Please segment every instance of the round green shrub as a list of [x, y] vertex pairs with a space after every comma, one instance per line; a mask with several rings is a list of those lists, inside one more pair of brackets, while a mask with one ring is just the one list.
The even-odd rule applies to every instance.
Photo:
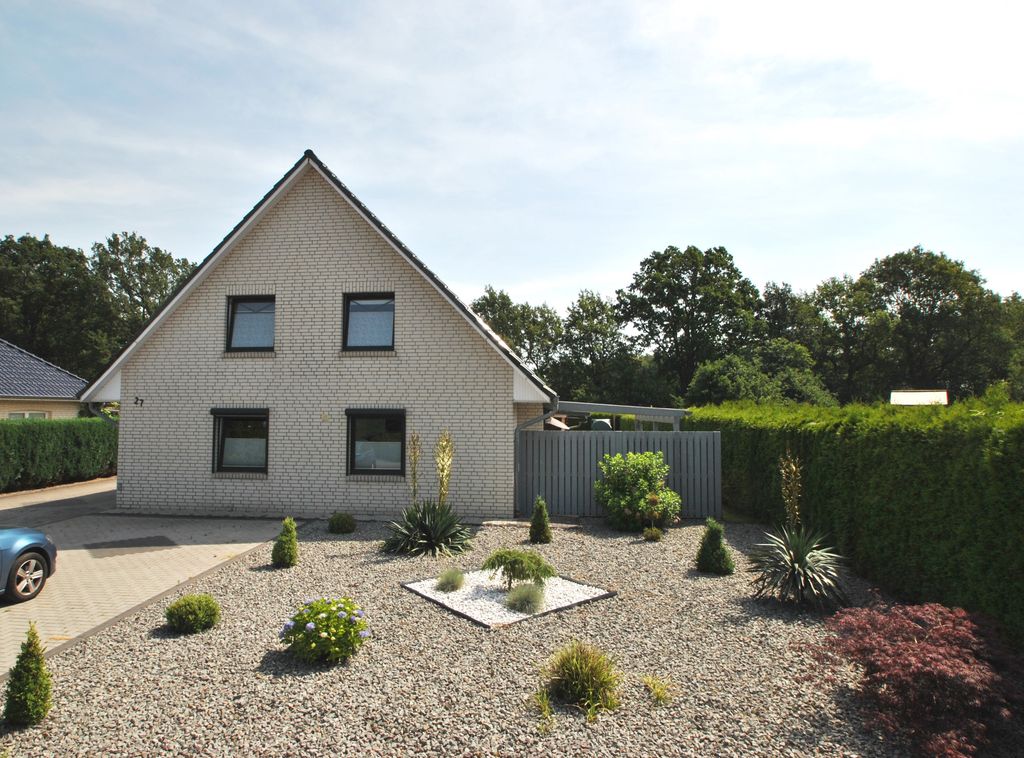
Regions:
[[544, 604], [544, 591], [543, 586], [529, 583], [514, 587], [507, 593], [505, 604], [509, 609], [517, 612], [531, 615], [540, 611]]
[[354, 532], [356, 528], [356, 524], [355, 520], [350, 514], [339, 512], [335, 512], [330, 518], [328, 524], [328, 532], [335, 533], [345, 534]]
[[296, 566], [298, 562], [298, 544], [296, 523], [292, 517], [286, 517], [282, 523], [282, 529], [274, 544], [272, 551], [272, 563], [275, 567], [284, 568]]
[[709, 517], [706, 521], [706, 526], [701, 540], [696, 559], [696, 565], [700, 572], [724, 575], [732, 574], [735, 569], [733, 560], [728, 550], [723, 543], [724, 527], [714, 519]]
[[536, 544], [546, 544], [552, 542], [552, 535], [546, 501], [541, 496], [537, 496], [534, 506], [530, 529], [530, 542]]
[[309, 599], [284, 625], [278, 634], [291, 653], [301, 660], [311, 663], [338, 663], [354, 655], [370, 635], [364, 611], [351, 598], [343, 597], [339, 599]]
[[442, 573], [439, 577], [435, 586], [436, 589], [442, 592], [450, 592], [458, 590], [463, 586], [465, 578], [464, 572], [457, 568], [450, 568]]
[[646, 527], [643, 532], [643, 540], [650, 542], [660, 542], [663, 537], [663, 531], [657, 527]]
[[10, 671], [6, 692], [4, 719], [8, 724], [18, 727], [38, 724], [44, 719], [51, 707], [51, 678], [44, 657], [44, 650], [34, 624], [30, 622], [27, 635], [15, 664]]
[[544, 674], [546, 679], [545, 688], [553, 699], [563, 703], [577, 706], [583, 709], [588, 719], [592, 719], [598, 711], [615, 709], [619, 704], [618, 691], [622, 676], [616, 671], [613, 661], [595, 645], [574, 641], [555, 653], [546, 666]]
[[542, 584], [548, 578], [555, 576], [557, 572], [542, 556], [535, 552], [519, 550], [508, 548], [500, 548], [492, 553], [483, 564], [482, 569], [492, 571], [492, 578], [500, 571], [505, 582], [507, 590], [511, 590], [514, 582], [532, 582], [536, 584]]
[[681, 497], [664, 483], [671, 469], [660, 452], [653, 452], [607, 455], [598, 463], [602, 473], [602, 479], [594, 483], [595, 497], [605, 510], [609, 524], [614, 528], [626, 531], [639, 531], [645, 524], [661, 527], [678, 520], [681, 510]]
[[168, 606], [165, 611], [165, 617], [170, 627], [176, 632], [190, 634], [208, 630], [220, 622], [221, 610], [217, 601], [210, 594], [191, 594], [182, 597]]

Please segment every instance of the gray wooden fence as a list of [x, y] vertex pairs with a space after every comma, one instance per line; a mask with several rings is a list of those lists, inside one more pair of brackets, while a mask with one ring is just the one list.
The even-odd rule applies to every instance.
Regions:
[[593, 485], [600, 475], [598, 464], [605, 454], [636, 452], [661, 451], [670, 467], [667, 485], [681, 495], [683, 518], [721, 517], [721, 441], [719, 432], [629, 432], [599, 431], [583, 432], [523, 431], [520, 435], [516, 476], [517, 514], [530, 516], [537, 494], [545, 497], [551, 516], [603, 516], [602, 507], [595, 501]]

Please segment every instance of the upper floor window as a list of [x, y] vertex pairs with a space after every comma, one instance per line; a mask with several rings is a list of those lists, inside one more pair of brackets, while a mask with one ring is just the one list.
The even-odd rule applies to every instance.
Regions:
[[345, 312], [343, 328], [343, 350], [394, 350], [394, 321], [395, 301], [393, 293], [371, 293], [369, 294], [345, 294], [344, 308]]
[[245, 296], [229, 298], [228, 336], [226, 349], [230, 351], [273, 351], [274, 344], [275, 296]]

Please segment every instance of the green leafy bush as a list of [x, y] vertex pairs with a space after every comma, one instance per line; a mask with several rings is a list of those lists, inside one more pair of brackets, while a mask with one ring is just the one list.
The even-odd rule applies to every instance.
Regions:
[[345, 534], [354, 532], [356, 528], [356, 523], [354, 518], [349, 514], [341, 512], [335, 512], [330, 518], [328, 524], [328, 532], [335, 533]]
[[643, 531], [643, 540], [650, 542], [660, 542], [663, 537], [663, 532], [660, 528], [651, 526], [653, 527], [646, 527]]
[[391, 533], [386, 539], [382, 547], [385, 552], [413, 555], [454, 555], [469, 549], [471, 542], [471, 531], [460, 521], [458, 516], [447, 504], [441, 505], [432, 501], [423, 501], [406, 509], [400, 521], [388, 523], [387, 528]]
[[299, 556], [298, 551], [297, 528], [294, 519], [286, 516], [282, 523], [282, 529], [274, 544], [272, 551], [272, 564], [276, 567], [285, 568], [297, 565]]
[[841, 581], [842, 558], [825, 545], [822, 536], [805, 527], [790, 529], [783, 527], [778, 532], [766, 534], [767, 543], [759, 544], [751, 554], [752, 570], [758, 574], [755, 583], [755, 596], [775, 596], [784, 601], [813, 604], [820, 608], [832, 608], [846, 603]]
[[221, 609], [215, 598], [208, 594], [191, 594], [186, 595], [169, 605], [165, 611], [165, 617], [170, 627], [177, 632], [190, 634], [208, 630], [219, 623], [221, 615]]
[[709, 517], [706, 521], [705, 531], [702, 536], [696, 559], [696, 564], [699, 571], [706, 573], [713, 573], [723, 575], [728, 575], [734, 573], [735, 567], [732, 557], [724, 543], [724, 527], [714, 519]]
[[539, 612], [544, 607], [544, 590], [542, 585], [532, 584], [522, 584], [511, 589], [508, 593], [505, 601], [506, 607], [516, 612], [532, 615]]
[[647, 452], [610, 455], [605, 455], [599, 465], [603, 478], [594, 484], [595, 498], [604, 507], [609, 522], [614, 528], [629, 531], [639, 531], [646, 521], [649, 525], [662, 527], [677, 520], [681, 509], [681, 497], [666, 486], [665, 481], [670, 469], [661, 452]]
[[44, 719], [51, 707], [51, 677], [44, 658], [44, 650], [34, 623], [30, 623], [26, 638], [21, 647], [21, 651], [10, 673], [7, 684], [4, 714], [4, 719], [8, 724], [18, 727], [38, 724]]
[[354, 655], [371, 634], [368, 628], [364, 612], [351, 598], [343, 597], [339, 599], [324, 598], [307, 600], [301, 609], [286, 622], [278, 634], [293, 655], [306, 662], [338, 663]]
[[611, 710], [618, 707], [621, 676], [616, 670], [613, 662], [605, 653], [595, 646], [577, 641], [573, 641], [553, 655], [544, 671], [545, 689], [555, 701], [580, 707], [586, 714], [588, 719], [593, 719], [600, 710]]
[[836, 550], [848, 558], [852, 569], [859, 575], [908, 600], [938, 600], [946, 605], [981, 611], [999, 620], [1016, 644], [1024, 644], [1024, 549], [1024, 509], [1020, 505], [1024, 482], [1024, 405], [1010, 403], [994, 409], [981, 401], [965, 401], [946, 407], [909, 407], [850, 405], [839, 408], [734, 404], [698, 409], [682, 422], [686, 430], [721, 430], [723, 505], [771, 524], [784, 523], [785, 511], [779, 484], [778, 461], [788, 448], [802, 461], [802, 517], [834, 538]]
[[0, 449], [5, 452], [0, 458], [0, 492], [44, 487], [61, 483], [86, 480], [116, 473], [118, 431], [116, 426], [98, 418], [82, 419], [0, 421]]
[[552, 534], [549, 519], [548, 511], [546, 502], [543, 497], [538, 495], [535, 501], [534, 508], [531, 520], [530, 533], [530, 542], [536, 544], [546, 544], [552, 542]]
[[445, 592], [451, 592], [459, 589], [463, 586], [465, 578], [464, 572], [457, 568], [450, 568], [443, 572], [439, 577], [435, 586], [438, 591]]
[[500, 548], [492, 553], [483, 564], [482, 569], [492, 571], [492, 579], [499, 571], [506, 584], [507, 590], [511, 590], [514, 582], [531, 582], [542, 585], [546, 579], [557, 575], [555, 570], [539, 553], [508, 548]]

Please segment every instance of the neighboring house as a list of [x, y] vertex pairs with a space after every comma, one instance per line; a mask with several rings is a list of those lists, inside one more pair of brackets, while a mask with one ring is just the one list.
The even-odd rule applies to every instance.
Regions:
[[87, 384], [85, 380], [5, 340], [0, 339], [0, 419], [52, 419], [77, 417], [82, 406], [76, 397]]
[[893, 390], [890, 395], [890, 404], [907, 406], [926, 405], [948, 405], [948, 390]]
[[146, 511], [321, 516], [340, 509], [361, 517], [393, 517], [411, 502], [407, 447], [413, 431], [421, 437], [420, 497], [437, 496], [432, 447], [444, 428], [454, 436], [455, 455], [449, 500], [470, 520], [513, 516], [514, 432], [518, 424], [539, 417], [557, 396], [308, 150], [304, 155], [214, 250], [138, 336], [81, 395], [89, 403], [120, 400], [118, 507]]

